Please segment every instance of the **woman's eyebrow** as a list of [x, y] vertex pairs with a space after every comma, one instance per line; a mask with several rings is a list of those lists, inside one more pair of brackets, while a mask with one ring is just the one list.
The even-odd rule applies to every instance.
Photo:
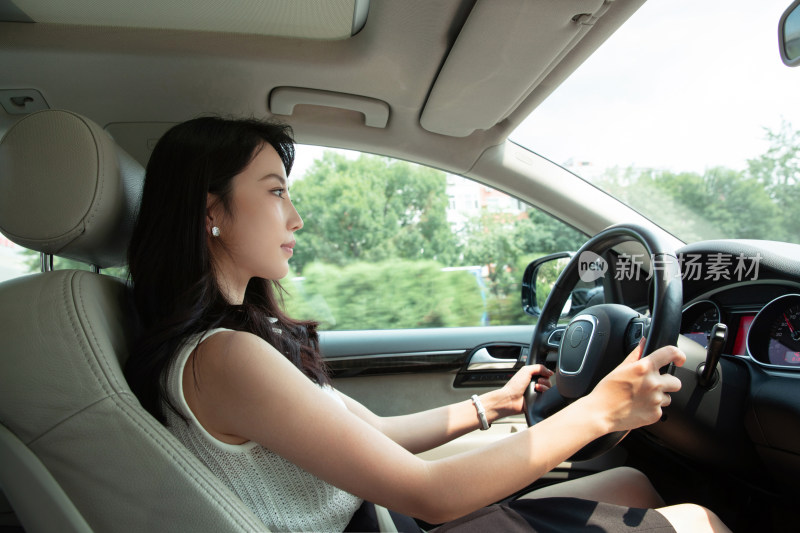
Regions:
[[275, 178], [279, 180], [281, 184], [285, 186], [287, 182], [286, 178], [278, 174], [272, 173], [271, 173], [259, 178], [259, 180], [263, 180], [271, 178]]

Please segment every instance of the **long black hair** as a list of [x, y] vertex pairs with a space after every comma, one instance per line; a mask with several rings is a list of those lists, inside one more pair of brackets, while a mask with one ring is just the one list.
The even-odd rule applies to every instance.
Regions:
[[217, 327], [224, 327], [256, 334], [274, 346], [311, 379], [321, 385], [330, 381], [320, 354], [315, 322], [293, 320], [281, 311], [283, 290], [277, 281], [255, 278], [250, 280], [241, 306], [226, 301], [214, 275], [206, 228], [207, 193], [215, 194], [226, 213], [233, 216], [230, 198], [233, 178], [242, 171], [265, 144], [271, 145], [279, 155], [288, 175], [294, 160], [294, 145], [291, 128], [287, 125], [250, 119], [227, 119], [216, 117], [201, 117], [179, 124], [167, 131], [155, 146], [147, 167], [142, 199], [128, 252], [134, 300], [143, 330], [125, 366], [125, 374], [134, 392], [147, 410], [164, 422], [163, 403], [174, 409], [166, 394], [166, 368], [190, 337]]

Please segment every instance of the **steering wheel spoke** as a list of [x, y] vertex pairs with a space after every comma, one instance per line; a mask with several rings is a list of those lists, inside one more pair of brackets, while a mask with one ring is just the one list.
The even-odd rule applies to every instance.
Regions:
[[547, 334], [547, 338], [546, 345], [549, 351], [556, 352], [559, 350], [564, 333], [567, 329], [566, 326], [558, 326]]

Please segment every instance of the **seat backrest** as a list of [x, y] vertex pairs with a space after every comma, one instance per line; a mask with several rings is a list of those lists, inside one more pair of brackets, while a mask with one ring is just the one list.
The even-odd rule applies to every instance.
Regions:
[[[265, 531], [265, 526], [221, 482], [140, 405], [126, 383], [121, 370], [137, 328], [127, 286], [123, 280], [88, 271], [62, 270], [24, 276], [0, 283], [0, 423], [9, 431], [0, 431], [0, 485], [26, 530], [163, 531]], [[117, 146], [98, 124], [71, 112], [47, 110], [26, 116], [12, 127], [0, 142], [0, 232], [21, 246], [86, 262], [103, 268], [123, 264], [143, 180], [143, 168]], [[61, 528], [46, 520], [46, 504], [62, 508]]]

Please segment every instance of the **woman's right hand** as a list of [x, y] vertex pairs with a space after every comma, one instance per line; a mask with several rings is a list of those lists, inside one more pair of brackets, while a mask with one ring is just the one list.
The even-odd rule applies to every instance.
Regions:
[[600, 411], [606, 414], [609, 425], [609, 432], [627, 430], [651, 424], [659, 420], [662, 415], [662, 408], [670, 404], [671, 400], [669, 393], [681, 390], [681, 381], [671, 374], [660, 374], [658, 369], [670, 363], [681, 367], [687, 358], [684, 353], [674, 346], [662, 347], [646, 357], [640, 357], [646, 340], [642, 339], [639, 344], [620, 365], [599, 382], [591, 394], [586, 397], [596, 404]]

